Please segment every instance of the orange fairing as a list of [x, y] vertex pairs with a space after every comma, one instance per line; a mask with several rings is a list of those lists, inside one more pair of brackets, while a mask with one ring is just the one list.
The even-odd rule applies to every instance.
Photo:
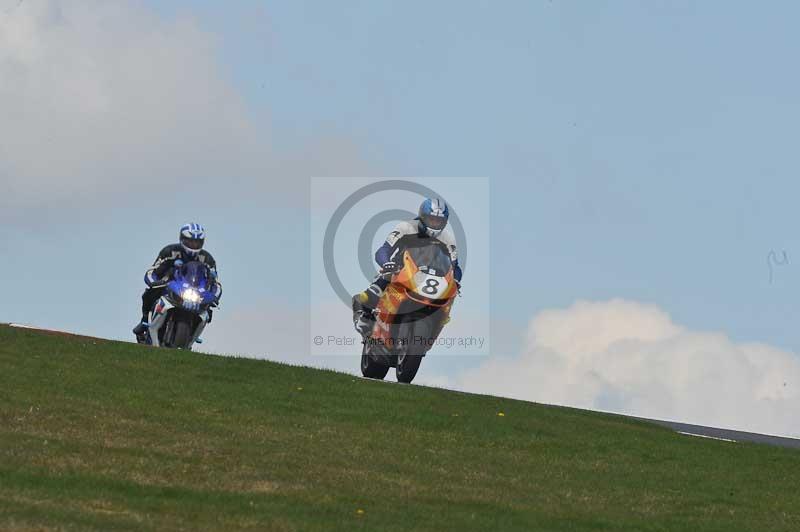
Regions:
[[414, 278], [419, 271], [419, 268], [407, 250], [404, 254], [404, 268], [393, 276], [392, 283], [396, 283], [407, 289], [407, 296], [412, 300], [432, 306], [441, 307], [445, 306], [449, 300], [456, 296], [457, 289], [454, 282], [453, 272], [452, 267], [445, 276], [448, 285], [447, 289], [440, 299], [432, 299], [423, 297], [416, 293], [418, 288]]
[[396, 283], [411, 289], [415, 289], [413, 278], [419, 270], [418, 266], [414, 261], [409, 253], [406, 250], [403, 257], [403, 268], [398, 273], [393, 276], [392, 283]]
[[409, 299], [428, 306], [441, 308], [448, 315], [457, 292], [457, 288], [451, 268], [445, 276], [448, 286], [440, 299], [430, 299], [418, 294], [414, 278], [420, 269], [406, 250], [403, 259], [403, 268], [392, 277], [392, 281], [385, 290], [378, 304], [378, 315], [375, 328], [373, 333], [373, 337], [391, 342], [391, 329], [390, 325], [404, 302]]

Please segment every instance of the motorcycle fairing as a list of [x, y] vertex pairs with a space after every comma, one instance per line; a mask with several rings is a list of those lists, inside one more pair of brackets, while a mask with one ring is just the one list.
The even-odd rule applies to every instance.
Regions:
[[[167, 283], [166, 292], [157, 302], [150, 314], [148, 332], [150, 345], [161, 347], [160, 332], [167, 321], [170, 311], [187, 311], [199, 317], [199, 322], [195, 328], [190, 346], [201, 334], [210, 318], [208, 308], [215, 300], [217, 296], [213, 280], [209, 277], [207, 267], [201, 263], [191, 262], [175, 271], [173, 280]], [[200, 297], [199, 301], [192, 302], [185, 299], [186, 290], [191, 290]]]
[[[414, 318], [415, 310], [433, 307], [441, 310], [443, 314], [442, 319], [447, 320], [457, 289], [453, 275], [452, 266], [446, 273], [442, 270], [433, 270], [426, 268], [423, 272], [413, 259], [411, 252], [405, 250], [403, 257], [404, 267], [392, 277], [392, 281], [387, 287], [377, 305], [376, 323], [371, 338], [382, 346], [393, 346], [393, 338], [403, 336], [392, 332], [400, 328], [396, 327], [399, 315]], [[434, 283], [425, 284], [430, 278], [436, 281], [435, 289], [425, 289]], [[421, 318], [429, 313], [424, 313]], [[380, 351], [386, 351], [385, 347]], [[441, 273], [445, 275], [435, 275]]]
[[150, 314], [149, 325], [148, 329], [150, 338], [150, 344], [160, 348], [159, 332], [166, 320], [167, 315], [167, 311], [176, 307], [167, 298], [162, 296], [158, 301]]
[[[166, 322], [169, 310], [181, 308], [174, 305], [167, 297], [163, 296], [158, 301], [150, 315], [148, 331], [150, 338], [150, 344], [160, 348], [159, 332]], [[200, 322], [195, 331], [192, 339], [193, 343], [202, 333], [209, 320], [209, 313], [205, 310], [198, 314]]]
[[183, 304], [184, 308], [190, 309], [193, 305], [198, 307], [208, 305], [214, 302], [217, 295], [213, 287], [213, 281], [209, 278], [207, 267], [201, 263], [195, 262], [191, 262], [176, 270], [174, 275], [174, 279], [167, 284], [167, 290], [176, 296], [176, 300], [183, 302], [183, 295], [186, 290], [192, 289], [200, 296], [200, 300], [190, 305]]

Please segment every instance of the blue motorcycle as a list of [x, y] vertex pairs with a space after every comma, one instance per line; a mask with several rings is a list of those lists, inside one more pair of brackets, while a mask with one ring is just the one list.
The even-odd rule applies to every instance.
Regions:
[[159, 347], [175, 348], [191, 350], [193, 345], [199, 338], [205, 327], [211, 320], [212, 308], [218, 305], [221, 294], [221, 288], [206, 265], [195, 260], [184, 264], [176, 263], [171, 279], [166, 285], [164, 294], [158, 301], [150, 313], [147, 337], [147, 343]]

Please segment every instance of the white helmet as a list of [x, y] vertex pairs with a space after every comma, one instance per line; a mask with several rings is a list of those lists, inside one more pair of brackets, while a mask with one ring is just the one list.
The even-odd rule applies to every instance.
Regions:
[[205, 236], [204, 228], [199, 223], [189, 223], [182, 226], [180, 230], [180, 242], [186, 253], [193, 257], [197, 255], [203, 248]]
[[439, 236], [447, 225], [449, 217], [449, 210], [447, 205], [442, 199], [436, 198], [427, 198], [421, 205], [419, 211], [419, 223], [421, 232], [426, 234], [430, 237], [434, 238]]

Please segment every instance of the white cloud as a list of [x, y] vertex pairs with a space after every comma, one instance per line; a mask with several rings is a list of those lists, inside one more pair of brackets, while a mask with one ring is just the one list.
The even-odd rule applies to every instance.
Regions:
[[196, 196], [244, 200], [268, 189], [262, 201], [305, 203], [307, 196], [305, 177], [370, 171], [352, 142], [332, 132], [312, 138], [305, 144], [276, 152], [267, 119], [251, 110], [221, 63], [218, 39], [186, 14], [166, 19], [138, 3], [91, 0], [80, 2], [49, 0], [18, 2], [7, 0], [0, 8], [0, 185], [0, 216], [32, 219], [34, 211], [44, 216], [55, 207], [78, 212], [81, 207], [131, 202], [159, 193], [169, 193], [176, 185], [192, 179]]
[[3, 195], [3, 207], [37, 204], [140, 186], [152, 186], [168, 176], [173, 179], [191, 175], [230, 175], [256, 159], [256, 136], [240, 97], [226, 82], [215, 61], [215, 40], [187, 17], [165, 22], [145, 9], [121, 2], [25, 2], [0, 14], [0, 132], [2, 155], [0, 177], [11, 192]]
[[453, 379], [438, 379], [437, 384], [465, 390], [541, 402], [767, 433], [800, 436], [797, 420], [798, 404], [800, 400], [800, 357], [793, 353], [759, 343], [736, 343], [721, 333], [690, 331], [673, 323], [667, 314], [655, 306], [620, 300], [603, 302], [579, 302], [566, 309], [543, 311], [530, 322], [526, 350], [518, 357], [495, 357]]

